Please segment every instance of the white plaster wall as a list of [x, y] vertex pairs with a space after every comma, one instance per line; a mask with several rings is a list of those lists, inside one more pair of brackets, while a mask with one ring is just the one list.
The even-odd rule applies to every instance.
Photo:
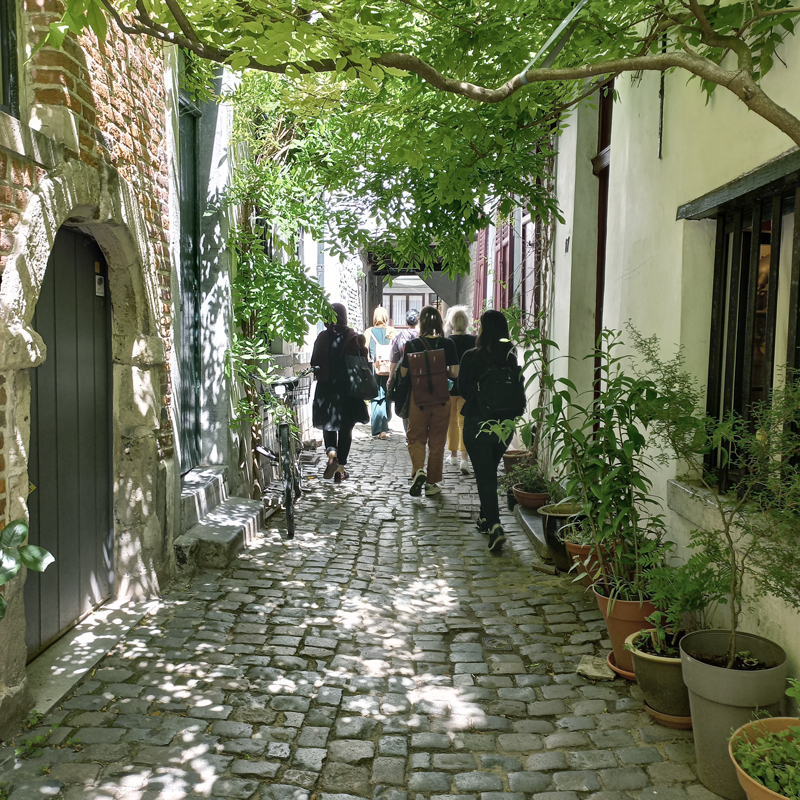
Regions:
[[581, 357], [590, 351], [594, 343], [597, 231], [598, 179], [593, 175], [591, 161], [597, 151], [597, 108], [585, 102], [573, 111], [557, 143], [556, 176], [556, 191], [564, 223], [556, 222], [553, 240], [552, 276], [553, 296], [549, 326], [550, 338], [558, 343], [560, 349], [554, 355], [553, 370], [557, 376], [570, 378], [581, 391], [591, 388], [592, 365]]
[[[615, 83], [621, 102], [615, 103], [613, 117], [604, 325], [620, 329], [630, 319], [644, 335], [658, 334], [666, 353], [684, 344], [688, 368], [704, 386], [707, 376], [715, 222], [676, 221], [676, 208], [756, 168], [793, 147], [791, 140], [751, 112], [735, 97], [718, 87], [708, 106], [697, 81], [687, 82], [687, 75], [680, 71], [666, 76], [663, 157], [658, 159], [659, 75], [645, 73], [639, 81], [623, 75]], [[555, 241], [553, 337], [575, 355], [585, 314], [595, 257], [591, 244], [592, 193], [579, 188], [588, 136], [582, 141], [582, 118], [579, 111], [560, 139], [557, 172], [558, 198], [567, 224], [557, 226]], [[800, 669], [800, 615], [775, 599], [760, 601], [747, 616], [744, 629], [757, 630], [777, 640], [789, 652], [792, 675]], [[800, 113], [800, 96], [796, 91], [800, 57], [800, 39], [792, 37], [778, 50], [782, 60], [763, 81], [763, 87], [776, 101], [795, 113]], [[674, 537], [684, 546], [692, 527], [686, 519], [667, 509], [667, 522]], [[654, 487], [665, 498], [666, 480], [674, 474], [674, 468], [657, 474]], [[571, 236], [571, 255], [564, 253], [566, 236]]]

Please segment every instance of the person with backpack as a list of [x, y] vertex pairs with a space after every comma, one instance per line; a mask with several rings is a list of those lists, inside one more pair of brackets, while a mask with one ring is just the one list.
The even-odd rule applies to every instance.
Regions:
[[389, 315], [385, 308], [378, 306], [373, 313], [373, 327], [367, 329], [364, 333], [368, 346], [379, 391], [378, 396], [371, 401], [371, 430], [373, 438], [387, 439], [389, 434], [389, 422], [391, 418], [391, 408], [386, 396], [386, 388], [390, 373], [390, 358], [392, 341], [397, 333], [395, 329], [388, 326]]
[[509, 444], [494, 433], [482, 430], [483, 423], [488, 421], [514, 419], [524, 413], [526, 402], [523, 376], [514, 354], [506, 318], [500, 311], [488, 310], [481, 316], [479, 333], [475, 348], [466, 352], [461, 359], [458, 384], [460, 393], [465, 400], [462, 412], [464, 419], [464, 442], [473, 466], [480, 502], [480, 512], [477, 525], [480, 532], [489, 536], [488, 545], [490, 551], [499, 552], [506, 537], [500, 522], [497, 473], [498, 466]]
[[[406, 342], [400, 367], [402, 376], [411, 375], [411, 391], [407, 435], [408, 449], [412, 464], [412, 484], [409, 490], [410, 496], [420, 496], [424, 485], [426, 497], [440, 494], [446, 440], [450, 417], [450, 399], [448, 379], [455, 380], [459, 370], [457, 352], [453, 342], [445, 338], [442, 319], [438, 310], [430, 305], [421, 310], [419, 320], [419, 336]], [[427, 474], [425, 468], [426, 445], [428, 450]]]
[[345, 468], [352, 443], [352, 431], [357, 422], [367, 423], [369, 417], [364, 400], [348, 394], [348, 376], [346, 366], [346, 355], [367, 357], [368, 352], [363, 337], [347, 326], [347, 314], [344, 305], [335, 302], [332, 307], [336, 315], [336, 322], [327, 324], [315, 341], [310, 364], [317, 368], [315, 372], [316, 387], [312, 407], [312, 423], [315, 428], [321, 429], [328, 459], [323, 475], [326, 480], [332, 478], [336, 484], [350, 477]]
[[[448, 448], [450, 452], [450, 466], [460, 466], [461, 474], [469, 475], [469, 467], [468, 454], [465, 447], [463, 436], [464, 417], [461, 413], [464, 403], [464, 398], [460, 394], [457, 381], [451, 392], [451, 399], [450, 420], [448, 432]], [[448, 309], [445, 324], [445, 329], [449, 339], [455, 343], [459, 362], [466, 351], [475, 348], [476, 336], [467, 332], [472, 320], [465, 307], [461, 306], [454, 306]]]

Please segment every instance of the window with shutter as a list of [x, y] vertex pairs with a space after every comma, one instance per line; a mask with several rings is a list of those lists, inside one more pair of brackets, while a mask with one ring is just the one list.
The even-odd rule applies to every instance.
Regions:
[[475, 319], [478, 319], [483, 312], [486, 299], [486, 289], [488, 266], [488, 244], [489, 230], [488, 227], [478, 232], [476, 255], [476, 259], [475, 278], [473, 296], [473, 311]]
[[497, 225], [495, 244], [495, 270], [494, 293], [494, 309], [507, 309], [513, 303], [513, 230], [510, 222], [505, 221]]

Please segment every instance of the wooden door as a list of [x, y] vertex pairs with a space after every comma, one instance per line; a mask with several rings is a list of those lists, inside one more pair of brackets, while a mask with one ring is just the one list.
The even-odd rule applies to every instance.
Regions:
[[31, 371], [31, 427], [29, 474], [34, 489], [28, 498], [31, 542], [47, 548], [56, 560], [43, 575], [29, 570], [25, 586], [28, 655], [31, 659], [110, 595], [113, 584], [113, 564], [111, 395], [110, 306], [106, 262], [95, 240], [64, 228], [56, 236], [32, 324], [44, 340], [47, 350], [45, 363]]

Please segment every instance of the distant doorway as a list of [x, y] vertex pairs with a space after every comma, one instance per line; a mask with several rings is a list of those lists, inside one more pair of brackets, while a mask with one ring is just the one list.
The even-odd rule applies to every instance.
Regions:
[[110, 335], [110, 305], [107, 264], [95, 240], [68, 229], [59, 230], [47, 266], [32, 325], [47, 345], [46, 360], [31, 371], [31, 430], [28, 476], [35, 489], [29, 494], [30, 542], [47, 548], [56, 559], [44, 574], [28, 571], [25, 590], [27, 658], [32, 659], [110, 595], [113, 587], [112, 452], [111, 411], [112, 387]]

